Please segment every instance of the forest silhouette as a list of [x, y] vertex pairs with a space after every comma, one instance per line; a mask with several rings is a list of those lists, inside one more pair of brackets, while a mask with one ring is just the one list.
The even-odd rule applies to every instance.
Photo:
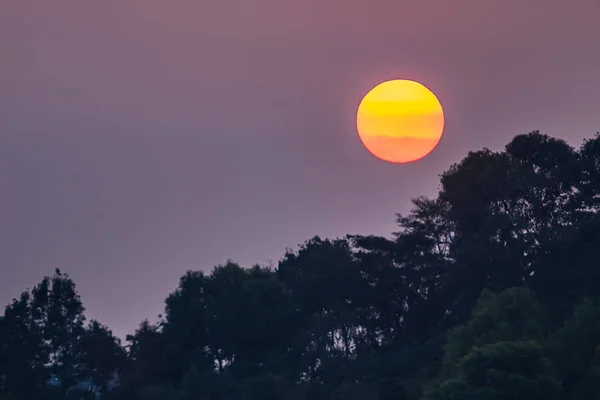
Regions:
[[293, 251], [289, 250], [276, 266], [243, 268], [230, 261], [209, 272], [188, 271], [165, 301], [164, 313], [157, 325], [144, 321], [122, 344], [104, 324], [85, 320], [84, 308], [72, 279], [59, 270], [11, 302], [0, 319], [0, 400], [76, 399], [149, 400], [494, 400], [600, 399], [600, 135], [596, 134], [576, 149], [561, 140], [537, 132], [517, 136], [501, 151], [474, 151], [443, 173], [437, 198], [415, 197], [410, 213], [397, 216], [398, 231], [389, 237], [351, 235], [335, 239], [312, 238]]

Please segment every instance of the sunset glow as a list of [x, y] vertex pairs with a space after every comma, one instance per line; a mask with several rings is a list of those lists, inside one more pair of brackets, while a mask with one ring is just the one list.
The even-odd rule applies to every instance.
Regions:
[[417, 82], [406, 80], [392, 80], [380, 84], [367, 93], [359, 105], [357, 113], [357, 127], [359, 135], [365, 147], [374, 155], [380, 159], [395, 163], [406, 163], [420, 159], [430, 153], [437, 145], [441, 138], [444, 127], [444, 116], [442, 106], [434, 94], [424, 86]]

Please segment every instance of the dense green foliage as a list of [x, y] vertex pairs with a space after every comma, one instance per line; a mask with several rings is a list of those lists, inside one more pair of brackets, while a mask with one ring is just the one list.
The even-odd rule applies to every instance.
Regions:
[[[562, 141], [535, 132], [515, 137], [501, 153], [488, 150], [472, 152], [442, 175], [438, 198], [415, 198], [411, 213], [397, 216], [398, 232], [391, 238], [358, 235], [329, 241], [314, 237], [294, 251], [288, 251], [276, 267], [243, 268], [230, 261], [207, 274], [196, 270], [186, 273], [166, 300], [164, 316], [155, 326], [144, 320], [123, 346], [108, 328], [95, 321], [85, 324], [84, 310], [70, 277], [58, 271], [8, 305], [0, 322], [0, 400], [83, 398], [84, 392], [72, 389], [77, 382], [92, 381], [107, 398], [115, 400], [226, 400], [230, 399], [293, 400], [471, 400], [600, 399], [600, 158], [600, 136], [593, 137], [576, 150]], [[52, 376], [57, 379], [55, 386], [46, 384]], [[120, 385], [111, 385], [117, 375]]]

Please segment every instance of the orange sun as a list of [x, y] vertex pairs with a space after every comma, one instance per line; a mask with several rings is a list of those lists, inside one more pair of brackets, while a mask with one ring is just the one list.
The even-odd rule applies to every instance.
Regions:
[[442, 106], [434, 94], [422, 84], [408, 80], [391, 80], [378, 85], [365, 95], [358, 108], [357, 115], [357, 127], [360, 138], [366, 148], [374, 155], [380, 159], [394, 163], [406, 163], [418, 160], [426, 156], [436, 147], [440, 140], [444, 129], [444, 116]]

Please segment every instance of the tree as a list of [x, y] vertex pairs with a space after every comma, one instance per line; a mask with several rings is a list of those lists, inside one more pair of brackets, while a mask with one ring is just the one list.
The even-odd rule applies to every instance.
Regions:
[[168, 296], [165, 302], [165, 318], [162, 331], [164, 335], [165, 347], [164, 361], [170, 381], [173, 385], [179, 381], [193, 368], [204, 371], [214, 368], [214, 360], [209, 348], [209, 320], [211, 316], [208, 307], [206, 288], [208, 279], [201, 271], [188, 271], [180, 280], [178, 288]]
[[526, 135], [518, 135], [506, 147], [504, 152], [493, 152], [487, 149], [470, 153], [459, 163], [452, 166], [441, 178], [442, 187], [439, 198], [448, 205], [448, 216], [456, 228], [452, 249], [456, 262], [454, 274], [455, 280], [470, 283], [456, 292], [457, 303], [453, 308], [462, 321], [466, 319], [480, 291], [485, 287], [496, 290], [522, 285], [534, 272], [534, 264], [551, 239], [555, 239], [561, 228], [572, 224], [579, 208], [576, 192], [581, 179], [577, 153], [562, 140], [554, 139], [535, 131]]
[[81, 378], [79, 342], [84, 332], [84, 308], [73, 281], [57, 268], [53, 277], [46, 277], [31, 291], [32, 297], [32, 317], [41, 330], [49, 353], [48, 368], [51, 375], [58, 379], [60, 392], [64, 393]]
[[327, 358], [341, 356], [349, 358], [355, 350], [356, 338], [360, 335], [360, 331], [357, 308], [364, 284], [348, 241], [340, 239], [334, 240], [325, 240], [315, 237], [304, 244], [298, 252], [288, 252], [279, 264], [277, 271], [278, 278], [287, 288], [295, 300], [295, 307], [298, 312], [298, 322], [302, 328], [296, 337], [295, 347], [303, 361], [302, 370], [310, 375], [316, 372]]
[[86, 328], [79, 343], [81, 354], [81, 362], [82, 376], [92, 381], [100, 390], [103, 394], [108, 388], [110, 383], [118, 377], [118, 374], [125, 364], [126, 358], [126, 354], [118, 338], [114, 337], [110, 329], [93, 319]]
[[[57, 269], [52, 277], [46, 277], [30, 291], [24, 292], [18, 300], [14, 300], [5, 310], [1, 333], [4, 363], [6, 368], [4, 390], [17, 398], [25, 398], [43, 396], [55, 391], [58, 396], [64, 395], [69, 387], [76, 383], [81, 376], [79, 342], [83, 332], [84, 310], [74, 283], [68, 276]], [[56, 385], [49, 385], [49, 382], [56, 382]]]
[[580, 212], [586, 216], [595, 215], [600, 211], [600, 131], [590, 139], [586, 139], [579, 150], [579, 162], [581, 169], [581, 184], [577, 193], [581, 208]]
[[600, 297], [600, 288], [597, 283], [600, 278], [600, 268], [598, 268], [598, 260], [600, 256], [600, 216], [595, 216], [580, 221], [576, 225], [563, 229], [561, 236], [549, 242], [543, 254], [536, 265], [535, 274], [531, 279], [531, 286], [549, 308], [553, 310], [552, 317], [555, 326], [560, 326], [573, 312], [575, 307], [586, 297]]
[[425, 398], [429, 400], [446, 399], [492, 399], [496, 400], [521, 399], [544, 399], [557, 398], [560, 386], [554, 379], [546, 357], [543, 351], [544, 320], [542, 310], [533, 293], [525, 288], [512, 288], [498, 294], [485, 290], [482, 294], [468, 323], [451, 330], [445, 350], [444, 367], [441, 381], [432, 385], [427, 392]]
[[126, 339], [128, 343], [128, 361], [122, 373], [122, 388], [119, 394], [121, 394], [127, 398], [135, 399], [146, 388], [151, 388], [160, 386], [168, 383], [168, 378], [163, 361], [165, 352], [165, 340], [159, 325], [150, 324], [148, 320], [143, 320], [133, 335], [128, 335]]
[[453, 377], [442, 382], [439, 386], [435, 386], [427, 392], [425, 398], [433, 400], [442, 399], [519, 400], [543, 400], [560, 398], [560, 386], [553, 378], [550, 372], [540, 344], [534, 341], [500, 341], [479, 347], [473, 347], [460, 361]]
[[19, 299], [15, 299], [6, 308], [0, 323], [0, 348], [2, 352], [0, 359], [2, 368], [0, 373], [2, 377], [1, 394], [11, 396], [17, 399], [35, 398], [41, 395], [49, 375], [45, 366], [49, 362], [48, 353], [44, 343], [43, 333], [40, 327], [32, 317], [32, 302], [30, 293], [24, 292]]
[[576, 309], [572, 317], [566, 322], [565, 326], [554, 333], [549, 340], [549, 351], [557, 369], [559, 379], [567, 395], [566, 399], [595, 399], [600, 398], [600, 300], [587, 298]]

